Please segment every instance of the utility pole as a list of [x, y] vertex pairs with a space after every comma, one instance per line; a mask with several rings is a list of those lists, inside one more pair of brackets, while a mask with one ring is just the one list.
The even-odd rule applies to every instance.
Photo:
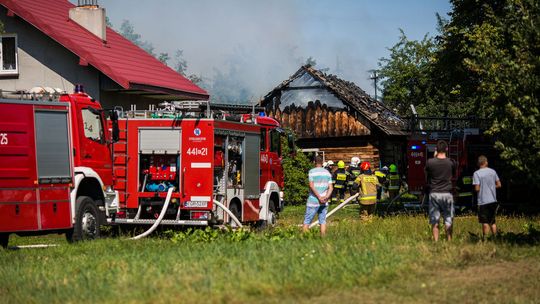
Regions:
[[380, 77], [377, 73], [377, 70], [371, 70], [372, 72], [371, 76], [370, 74], [370, 79], [373, 80], [374, 84], [375, 98], [375, 100], [378, 100], [377, 89], [377, 84]]

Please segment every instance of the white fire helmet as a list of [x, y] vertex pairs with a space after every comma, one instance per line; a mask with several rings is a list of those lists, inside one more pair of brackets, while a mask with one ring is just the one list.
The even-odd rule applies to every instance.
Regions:
[[323, 168], [325, 168], [329, 165], [328, 164], [327, 162], [323, 162]]
[[350, 166], [355, 166], [355, 167], [359, 165], [361, 161], [359, 157], [352, 157], [351, 160], [350, 164], [352, 165]]

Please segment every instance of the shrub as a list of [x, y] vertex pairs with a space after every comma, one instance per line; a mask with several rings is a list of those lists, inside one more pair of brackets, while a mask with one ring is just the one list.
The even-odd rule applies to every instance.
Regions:
[[289, 149], [286, 139], [282, 138], [283, 155], [282, 162], [284, 173], [284, 199], [287, 204], [297, 205], [304, 204], [307, 198], [309, 189], [308, 174], [309, 171], [313, 166], [311, 162], [305, 154], [300, 152], [295, 153]]

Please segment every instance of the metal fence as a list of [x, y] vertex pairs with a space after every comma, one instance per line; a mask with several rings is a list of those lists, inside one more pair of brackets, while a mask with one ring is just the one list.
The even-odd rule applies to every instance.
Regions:
[[413, 132], [417, 132], [421, 131], [426, 132], [435, 132], [439, 131], [441, 132], [445, 131], [450, 132], [456, 130], [472, 129], [487, 130], [490, 126], [489, 120], [474, 117], [466, 118], [438, 117], [427, 117], [413, 116], [408, 118], [407, 131]]

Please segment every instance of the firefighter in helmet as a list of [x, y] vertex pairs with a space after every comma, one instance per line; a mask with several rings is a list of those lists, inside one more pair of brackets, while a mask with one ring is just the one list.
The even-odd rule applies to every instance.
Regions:
[[330, 159], [327, 163], [327, 168], [326, 168], [330, 173], [334, 173], [333, 172], [335, 168], [334, 162], [331, 160]]
[[349, 174], [349, 179], [347, 185], [351, 194], [353, 193], [352, 188], [355, 180], [361, 173], [360, 167], [359, 166], [361, 161], [359, 157], [352, 157], [350, 163], [349, 167], [347, 171]]
[[337, 170], [333, 174], [333, 180], [334, 188], [331, 201], [335, 203], [339, 202], [339, 203], [343, 202], [345, 197], [345, 193], [349, 179], [349, 174], [345, 168], [345, 164], [341, 159], [337, 164]]
[[379, 182], [377, 177], [373, 174], [372, 175], [371, 166], [369, 162], [362, 162], [360, 167], [362, 171], [360, 175], [356, 178], [353, 184], [353, 190], [360, 193], [358, 200], [360, 204], [360, 215], [361, 219], [367, 219], [371, 218], [375, 210], [377, 199], [377, 189], [381, 186]]
[[389, 184], [388, 188], [389, 192], [390, 200], [394, 199], [399, 193], [401, 186], [401, 179], [397, 169], [397, 167], [394, 163], [389, 166], [389, 173], [387, 177], [388, 177]]
[[381, 187], [378, 188], [377, 195], [377, 200], [380, 201], [386, 193], [383, 193], [383, 188], [386, 191], [388, 185], [388, 181], [387, 177], [388, 173], [388, 168], [387, 166], [383, 166], [380, 170], [375, 170], [374, 174], [377, 178]]

